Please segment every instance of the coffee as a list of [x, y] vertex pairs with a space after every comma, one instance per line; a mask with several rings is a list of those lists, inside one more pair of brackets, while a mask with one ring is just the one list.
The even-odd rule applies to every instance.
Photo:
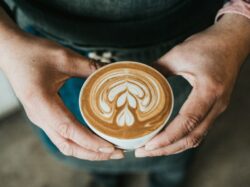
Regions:
[[80, 106], [82, 114], [87, 123], [97, 130], [109, 136], [121, 139], [132, 139], [144, 136], [154, 131], [165, 124], [172, 110], [173, 100], [171, 89], [165, 78], [156, 70], [144, 64], [133, 62], [119, 62], [110, 64], [99, 69], [86, 80], [80, 96]]

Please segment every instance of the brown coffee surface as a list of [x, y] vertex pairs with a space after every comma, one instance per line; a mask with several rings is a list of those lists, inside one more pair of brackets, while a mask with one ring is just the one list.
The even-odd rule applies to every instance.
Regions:
[[92, 126], [99, 131], [110, 136], [122, 139], [130, 139], [144, 136], [150, 133], [166, 123], [166, 120], [170, 114], [173, 100], [170, 87], [167, 83], [164, 76], [162, 76], [159, 72], [148, 66], [140, 63], [130, 62], [118, 62], [116, 63], [110, 64], [101, 68], [94, 73], [86, 80], [81, 97], [80, 106], [85, 120]]

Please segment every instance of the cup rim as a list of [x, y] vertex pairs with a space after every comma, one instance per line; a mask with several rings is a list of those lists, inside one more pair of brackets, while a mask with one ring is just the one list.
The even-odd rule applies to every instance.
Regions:
[[[158, 71], [154, 68], [150, 66], [139, 62], [131, 61], [120, 61], [112, 63], [111, 63], [107, 65], [103, 66], [95, 71], [89, 76], [87, 78], [83, 84], [79, 93], [79, 97], [78, 101], [80, 112], [82, 116], [81, 116], [89, 127], [92, 129], [90, 130], [96, 129], [94, 130], [100, 133], [113, 139], [120, 140], [124, 140], [122, 141], [129, 140], [127, 141], [136, 140], [142, 138], [161, 129], [166, 125], [170, 118], [172, 114], [174, 106], [174, 96], [172, 88], [170, 84], [166, 78]], [[105, 133], [98, 130], [92, 125], [91, 125], [85, 117], [81, 107], [82, 93], [84, 90], [85, 86], [91, 78], [93, 76], [104, 68], [110, 65], [116, 64], [118, 63], [122, 64], [126, 63], [135, 64], [139, 64], [151, 69], [161, 76], [165, 81], [170, 89], [171, 101], [172, 99], [170, 110], [168, 115], [166, 118], [166, 119], [163, 124], [153, 131], [150, 132], [141, 136], [134, 138], [119, 138], [111, 136]]]

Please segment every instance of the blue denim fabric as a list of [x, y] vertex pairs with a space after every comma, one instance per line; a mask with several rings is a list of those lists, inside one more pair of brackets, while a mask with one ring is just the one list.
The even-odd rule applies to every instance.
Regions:
[[[70, 165], [85, 170], [92, 172], [104, 173], [106, 174], [130, 172], [149, 172], [152, 185], [158, 187], [165, 186], [174, 187], [180, 183], [185, 175], [187, 165], [190, 163], [190, 160], [193, 153], [193, 150], [186, 151], [182, 153], [174, 155], [150, 158], [134, 158], [134, 152], [128, 152], [125, 154], [126, 158], [122, 160], [98, 161], [92, 161], [82, 160], [71, 157], [64, 156], [55, 146], [41, 129], [36, 128], [37, 131], [42, 141], [51, 153], [61, 160]], [[69, 78], [59, 91], [60, 96], [66, 106], [79, 121], [86, 127], [86, 123], [81, 116], [78, 105], [78, 98], [81, 87], [85, 80], [80, 78]], [[192, 88], [185, 79], [178, 76], [168, 78], [168, 79], [173, 89], [175, 104], [171, 118], [174, 118], [177, 114], [180, 108], [188, 96]], [[154, 58], [154, 54], [145, 53], [142, 49], [124, 49], [117, 52], [121, 54], [129, 51], [134, 54], [129, 56], [133, 56], [134, 60], [138, 59], [142, 60], [144, 55], [145, 61], [148, 61], [147, 55], [150, 55], [150, 58]], [[65, 44], [64, 41], [57, 41], [65, 46], [74, 50], [83, 55], [87, 55], [88, 51], [77, 46]], [[27, 27], [26, 31], [40, 37], [48, 37], [43, 34], [32, 27]], [[160, 47], [167, 51], [176, 43], [170, 42]], [[118, 58], [115, 60], [132, 60], [125, 55], [123, 58]], [[159, 57], [159, 50], [155, 49], [155, 59]]]

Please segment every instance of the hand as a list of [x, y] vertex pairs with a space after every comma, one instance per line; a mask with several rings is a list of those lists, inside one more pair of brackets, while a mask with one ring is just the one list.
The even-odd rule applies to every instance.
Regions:
[[[221, 21], [210, 28], [189, 38], [183, 43], [177, 46], [161, 58], [156, 63], [168, 72], [173, 74], [183, 76], [192, 85], [193, 89], [191, 93], [179, 112], [176, 118], [160, 133], [145, 145], [145, 147], [137, 149], [135, 153], [137, 157], [154, 156], [169, 155], [179, 153], [191, 148], [197, 147], [200, 143], [211, 127], [216, 118], [227, 108], [229, 101], [240, 67], [242, 63], [249, 53], [250, 35], [250, 21], [240, 16], [224, 16]], [[235, 29], [232, 29], [232, 22], [234, 23]], [[247, 30], [241, 29], [244, 26]]]
[[11, 40], [7, 40], [0, 45], [5, 47], [1, 49], [1, 53], [0, 62], [2, 69], [8, 78], [17, 96], [23, 105], [26, 112], [30, 120], [39, 127], [42, 128], [51, 140], [63, 154], [86, 160], [97, 160], [118, 159], [123, 157], [121, 150], [115, 150], [114, 146], [108, 142], [98, 137], [82, 126], [66, 108], [57, 93], [59, 89], [68, 78], [73, 77], [85, 77], [91, 74], [96, 68], [88, 59], [68, 49], [62, 47], [53, 42], [28, 35], [23, 33], [17, 36], [15, 35]]

